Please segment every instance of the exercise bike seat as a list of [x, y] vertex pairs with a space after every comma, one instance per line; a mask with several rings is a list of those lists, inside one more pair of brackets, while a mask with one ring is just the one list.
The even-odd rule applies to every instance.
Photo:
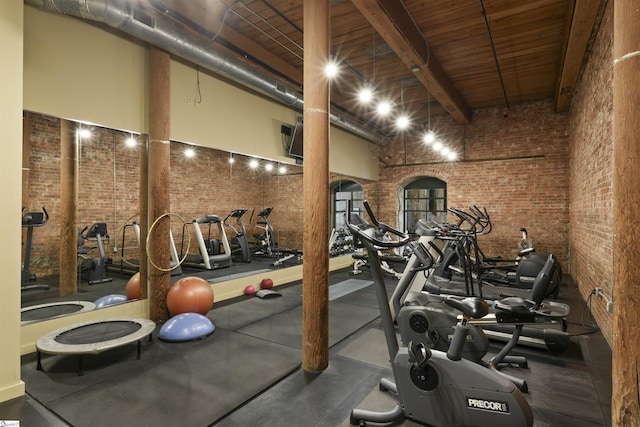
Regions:
[[495, 302], [495, 308], [499, 310], [509, 311], [523, 313], [528, 313], [535, 307], [535, 303], [520, 297], [507, 297]]
[[443, 301], [448, 305], [462, 312], [467, 317], [478, 319], [486, 316], [489, 312], [489, 305], [486, 300], [484, 300], [478, 297], [469, 297], [464, 299], [448, 298]]

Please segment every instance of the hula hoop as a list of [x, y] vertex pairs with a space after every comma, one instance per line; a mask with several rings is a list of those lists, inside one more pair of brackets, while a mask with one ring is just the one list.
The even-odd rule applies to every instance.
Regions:
[[153, 261], [149, 255], [149, 247], [150, 239], [153, 230], [156, 225], [162, 218], [167, 217], [175, 216], [180, 219], [185, 226], [187, 224], [183, 217], [175, 213], [168, 212], [161, 215], [154, 221], [149, 229], [146, 239], [146, 246], [147, 258], [151, 265], [158, 270], [165, 272], [169, 272], [179, 267], [186, 259], [189, 253], [191, 238], [191, 234], [188, 230], [188, 228], [183, 226], [183, 229], [187, 228], [188, 234], [187, 248], [183, 257], [176, 265], [167, 269], [167, 268], [158, 267]]
[[[118, 230], [118, 234], [122, 236], [124, 232], [124, 228], [129, 222], [131, 220], [135, 217], [139, 217], [139, 213], [135, 213], [126, 219], [126, 220]], [[121, 261], [128, 265], [132, 267], [139, 268], [140, 266], [129, 261], [124, 257], [121, 257]]]

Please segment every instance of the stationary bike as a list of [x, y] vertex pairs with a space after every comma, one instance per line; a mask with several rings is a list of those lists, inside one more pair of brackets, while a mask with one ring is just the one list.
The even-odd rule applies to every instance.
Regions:
[[[347, 225], [354, 237], [366, 247], [370, 262], [388, 350], [395, 381], [382, 380], [380, 386], [397, 394], [399, 402], [392, 411], [382, 412], [354, 409], [350, 415], [351, 425], [365, 425], [367, 421], [382, 423], [398, 422], [405, 418], [427, 425], [454, 427], [459, 426], [533, 426], [532, 411], [521, 393], [513, 383], [496, 372], [462, 358], [462, 349], [469, 333], [471, 319], [481, 318], [489, 313], [489, 306], [486, 301], [475, 297], [461, 299], [445, 298], [444, 303], [462, 312], [462, 319], [456, 326], [449, 350], [445, 352], [429, 349], [422, 342], [399, 345], [390, 312], [383, 272], [380, 266], [378, 250], [403, 246], [409, 242], [409, 236], [376, 220], [368, 204], [364, 202], [365, 207], [373, 224], [369, 226], [360, 218], [354, 221], [347, 217]], [[392, 240], [388, 234], [394, 235], [398, 240]]]
[[[236, 233], [231, 239], [231, 251], [233, 260], [247, 263], [251, 262], [251, 252], [247, 241], [246, 230], [241, 218], [249, 209], [235, 209], [228, 214], [223, 223], [231, 228]], [[230, 218], [235, 218], [236, 225], [234, 226], [226, 221]]]

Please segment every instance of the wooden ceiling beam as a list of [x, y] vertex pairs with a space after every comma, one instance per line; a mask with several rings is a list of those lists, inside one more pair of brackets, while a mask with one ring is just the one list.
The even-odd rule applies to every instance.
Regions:
[[453, 85], [437, 59], [430, 50], [426, 40], [401, 2], [394, 0], [351, 0], [354, 5], [369, 22], [403, 62], [456, 121], [468, 124], [471, 120], [471, 110], [466, 101]]
[[556, 85], [554, 98], [555, 104], [555, 111], [559, 113], [568, 111], [575, 91], [575, 85], [579, 76], [583, 61], [593, 28], [601, 6], [601, 0], [570, 0], [568, 5], [563, 48], [561, 56], [561, 62], [556, 79]]

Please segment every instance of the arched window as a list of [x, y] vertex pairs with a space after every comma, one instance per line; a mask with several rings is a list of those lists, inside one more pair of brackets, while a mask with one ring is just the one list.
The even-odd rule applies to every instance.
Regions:
[[332, 216], [332, 227], [338, 230], [346, 228], [345, 221], [345, 215], [347, 211], [349, 199], [352, 201], [352, 212], [362, 212], [362, 207], [363, 193], [361, 185], [352, 181], [339, 181], [331, 186]]
[[408, 232], [413, 233], [418, 219], [423, 219], [427, 221], [434, 219], [442, 221], [446, 221], [447, 215], [447, 197], [446, 182], [433, 177], [421, 177], [411, 182], [404, 187], [404, 226]]

